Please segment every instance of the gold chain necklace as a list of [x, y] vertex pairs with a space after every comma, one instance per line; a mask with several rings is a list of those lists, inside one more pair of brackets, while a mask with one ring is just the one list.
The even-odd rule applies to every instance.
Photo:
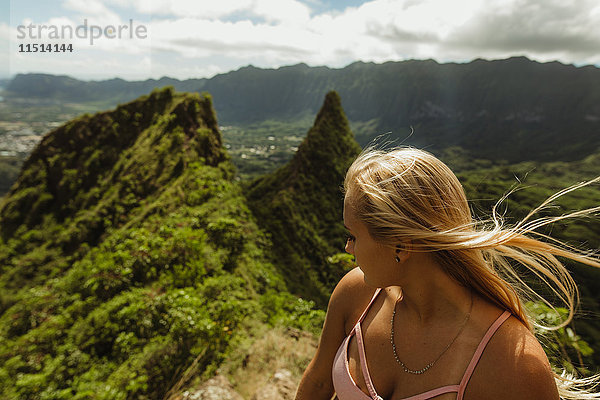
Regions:
[[471, 297], [470, 308], [458, 332], [437, 358], [422, 368], [417, 370], [413, 370], [407, 367], [400, 359], [397, 354], [396, 347], [394, 340], [394, 323], [396, 312], [396, 308], [399, 301], [403, 296], [401, 292], [394, 305], [393, 314], [391, 320], [391, 330], [390, 339], [395, 359], [400, 365], [405, 372], [412, 374], [418, 375], [422, 374], [431, 368], [453, 344], [464, 329], [470, 317], [472, 311], [473, 303], [473, 295], [471, 291]]

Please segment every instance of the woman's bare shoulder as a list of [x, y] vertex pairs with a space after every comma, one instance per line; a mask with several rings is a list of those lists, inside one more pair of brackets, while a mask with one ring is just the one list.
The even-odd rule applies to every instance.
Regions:
[[371, 299], [376, 289], [365, 284], [363, 272], [357, 267], [347, 273], [338, 283], [331, 296], [329, 304], [329, 310], [334, 310], [344, 315], [347, 321], [352, 322], [358, 318]]
[[530, 330], [520, 321], [512, 316], [503, 323], [490, 340], [474, 372], [465, 392], [465, 399], [509, 399], [519, 400], [524, 399], [559, 400], [558, 393], [552, 370], [547, 357], [540, 343]]
[[372, 294], [375, 289], [371, 287], [366, 285], [364, 281], [364, 275], [359, 267], [355, 267], [343, 276], [338, 283], [334, 291], [334, 296], [336, 293], [345, 294], [348, 292], [353, 293], [351, 292], [357, 291], [366, 293], [370, 292]]

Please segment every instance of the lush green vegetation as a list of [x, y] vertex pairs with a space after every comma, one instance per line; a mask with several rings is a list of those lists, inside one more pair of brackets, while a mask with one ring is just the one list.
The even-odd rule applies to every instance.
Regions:
[[108, 112], [80, 117], [50, 134], [29, 158], [14, 190], [1, 207], [2, 237], [0, 244], [0, 398], [73, 399], [161, 398], [194, 359], [200, 371], [209, 375], [255, 324], [282, 325], [318, 331], [324, 312], [315, 310], [312, 302], [296, 298], [285, 291], [285, 283], [264, 254], [271, 246], [256, 224], [238, 184], [233, 181], [234, 169], [223, 149], [209, 96], [176, 95], [168, 88]]
[[[18, 120], [23, 121], [45, 115], [48, 121], [66, 121], [72, 118], [74, 111], [89, 112], [112, 107], [119, 103], [132, 100], [158, 86], [173, 85], [177, 90], [190, 92], [209, 91], [213, 96], [226, 143], [241, 179], [248, 179], [272, 171], [290, 159], [319, 108], [321, 99], [328, 90], [337, 90], [344, 100], [344, 107], [357, 140], [363, 147], [376, 136], [388, 132], [390, 140], [440, 152], [457, 145], [476, 158], [514, 163], [527, 160], [548, 161], [572, 161], [600, 151], [600, 116], [596, 105], [600, 102], [599, 69], [592, 66], [579, 68], [554, 62], [540, 63], [521, 57], [495, 61], [476, 60], [465, 64], [439, 64], [432, 60], [393, 62], [378, 64], [357, 62], [341, 69], [332, 69], [301, 64], [272, 70], [247, 67], [208, 79], [191, 79], [183, 81], [169, 78], [132, 82], [119, 79], [85, 82], [67, 77], [38, 74], [18, 75], [8, 83], [2, 95], [16, 113], [20, 106], [24, 111]], [[13, 121], [14, 112], [7, 114], [0, 101], [0, 121]]]
[[[192, 366], [200, 377], [208, 377], [221, 367], [229, 371], [246, 362], [241, 350], [261, 332], [294, 328], [318, 334], [323, 321], [325, 302], [335, 282], [353, 265], [348, 255], [340, 254], [344, 240], [341, 185], [346, 168], [361, 149], [352, 135], [337, 92], [329, 92], [311, 128], [290, 160], [274, 172], [237, 183], [235, 168], [223, 142], [209, 94], [178, 94], [168, 87], [106, 112], [82, 115], [49, 133], [27, 160], [12, 191], [0, 202], [0, 397], [10, 399], [161, 399]], [[511, 224], [552, 194], [583, 179], [595, 178], [600, 166], [599, 153], [577, 161], [511, 164], [474, 158], [463, 148], [447, 148], [440, 156], [458, 172], [477, 215], [484, 220], [496, 202], [518, 182], [520, 187], [500, 207]], [[587, 371], [599, 367], [600, 325], [593, 316], [600, 312], [600, 271], [570, 264], [581, 287], [584, 311], [572, 326], [555, 332], [559, 344], [546, 348], [554, 364]], [[600, 221], [591, 218], [552, 226], [553, 237], [594, 249], [600, 248]], [[540, 215], [554, 215], [599, 205], [600, 189], [596, 184], [566, 195]], [[250, 137], [262, 135], [265, 144], [283, 128], [278, 121], [245, 126]], [[528, 305], [541, 321], [552, 322], [558, 317], [539, 304]], [[251, 176], [282, 161], [271, 158], [247, 175]], [[286, 135], [301, 129], [300, 123], [287, 128]]]

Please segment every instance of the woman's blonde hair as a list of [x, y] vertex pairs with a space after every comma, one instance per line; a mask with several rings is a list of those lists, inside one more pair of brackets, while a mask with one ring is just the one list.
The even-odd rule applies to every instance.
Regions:
[[[572, 277], [557, 257], [563, 257], [600, 268], [599, 259], [537, 232], [538, 228], [566, 218], [589, 214], [599, 211], [600, 207], [576, 212], [556, 217], [546, 217], [532, 220], [533, 216], [563, 194], [596, 181], [600, 178], [574, 186], [559, 192], [533, 210], [515, 226], [506, 227], [495, 206], [490, 220], [478, 222], [473, 219], [463, 187], [452, 171], [442, 162], [428, 152], [408, 147], [403, 147], [385, 151], [370, 147], [364, 149], [347, 171], [344, 183], [344, 192], [359, 219], [365, 224], [372, 237], [381, 243], [393, 247], [409, 240], [411, 251], [432, 252], [446, 272], [461, 284], [474, 290], [503, 309], [508, 310], [534, 333], [535, 322], [523, 306], [527, 300], [540, 300], [553, 309], [553, 304], [535, 291], [522, 279], [523, 273], [516, 268], [526, 268], [548, 286], [559, 300], [564, 303], [569, 311], [566, 319], [556, 326], [544, 329], [557, 329], [571, 322], [579, 297], [577, 287]], [[568, 374], [555, 375], [561, 399], [581, 399], [600, 398], [600, 394], [594, 394], [585, 389], [598, 381], [598, 377], [579, 380]]]

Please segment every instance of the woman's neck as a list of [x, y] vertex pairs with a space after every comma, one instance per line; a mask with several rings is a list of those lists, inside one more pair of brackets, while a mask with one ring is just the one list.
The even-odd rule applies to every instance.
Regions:
[[404, 312], [405, 318], [416, 324], [427, 325], [434, 321], [438, 322], [460, 318], [468, 313], [471, 303], [471, 290], [461, 285], [446, 273], [429, 253], [413, 253], [410, 258], [403, 267], [406, 268], [402, 285], [402, 293], [403, 299], [398, 306]]

